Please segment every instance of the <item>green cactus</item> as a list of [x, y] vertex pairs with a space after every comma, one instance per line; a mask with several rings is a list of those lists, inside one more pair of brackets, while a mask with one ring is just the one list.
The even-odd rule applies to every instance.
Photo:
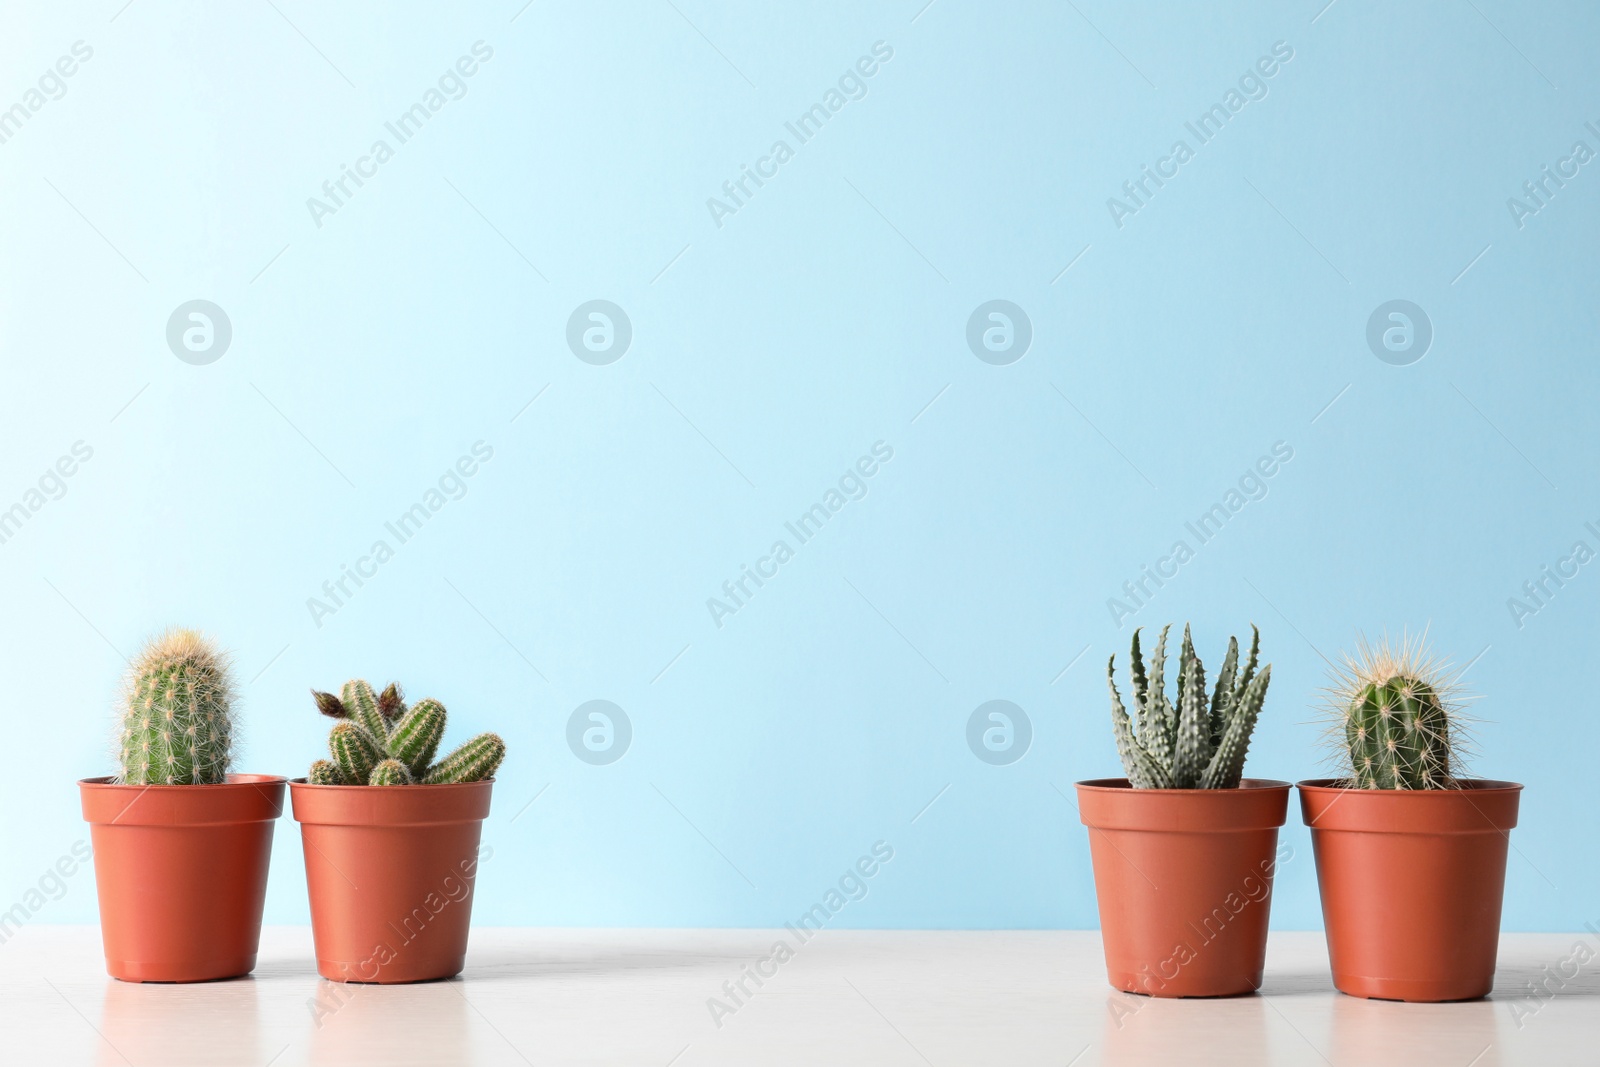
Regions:
[[120, 783], [147, 785], [217, 784], [225, 781], [230, 763], [235, 689], [228, 658], [195, 630], [171, 629], [148, 642], [132, 663], [124, 684], [119, 743]]
[[351, 719], [365, 729], [374, 738], [380, 741], [387, 736], [389, 725], [379, 707], [377, 696], [367, 682], [360, 680], [351, 680], [344, 685], [341, 694], [341, 701]]
[[1131, 784], [1136, 788], [1236, 788], [1239, 784], [1250, 739], [1270, 681], [1270, 664], [1256, 674], [1260, 632], [1255, 627], [1247, 665], [1238, 672], [1238, 643], [1232, 637], [1212, 694], [1207, 698], [1204, 666], [1194, 652], [1189, 629], [1186, 625], [1180, 655], [1176, 705], [1167, 700], [1164, 681], [1166, 637], [1171, 627], [1164, 627], [1152, 653], [1148, 676], [1141, 653], [1138, 630], [1132, 636], [1130, 659], [1131, 693], [1136, 713], [1131, 720], [1115, 684], [1115, 655], [1107, 663], [1114, 732], [1118, 751]]
[[1343, 665], [1334, 671], [1327, 691], [1334, 716], [1337, 750], [1350, 786], [1363, 789], [1441, 789], [1455, 787], [1463, 737], [1456, 672], [1426, 652], [1424, 638], [1404, 637], [1397, 645], [1384, 636], [1375, 648], [1363, 639], [1356, 656], [1345, 655]]
[[415, 784], [416, 780], [404, 763], [400, 760], [391, 758], [380, 762], [372, 771], [367, 784], [374, 786], [398, 786]]
[[423, 780], [427, 784], [461, 783], [478, 781], [491, 777], [505, 756], [505, 743], [497, 734], [486, 733], [470, 739], [428, 770]]
[[307, 776], [308, 783], [315, 785], [337, 785], [344, 784], [344, 779], [336, 764], [329, 760], [318, 760], [313, 763]]
[[379, 741], [372, 737], [364, 728], [352, 721], [344, 721], [335, 725], [330, 733], [329, 745], [333, 760], [342, 779], [350, 784], [360, 784], [367, 781], [374, 767], [387, 756]]
[[424, 699], [411, 708], [395, 725], [389, 740], [389, 750], [393, 756], [405, 764], [412, 774], [419, 777], [425, 774], [437, 751], [445, 729], [446, 713], [444, 706], [434, 699]]
[[312, 690], [319, 712], [340, 721], [331, 730], [329, 743], [332, 760], [316, 760], [306, 778], [311, 785], [392, 785], [460, 783], [480, 781], [492, 777], [505, 756], [505, 744], [496, 734], [486, 734], [473, 738], [435, 764], [434, 759], [446, 728], [446, 708], [435, 699], [424, 699], [407, 709], [400, 687], [393, 682], [377, 695], [365, 681], [353, 680], [344, 685], [341, 696]]

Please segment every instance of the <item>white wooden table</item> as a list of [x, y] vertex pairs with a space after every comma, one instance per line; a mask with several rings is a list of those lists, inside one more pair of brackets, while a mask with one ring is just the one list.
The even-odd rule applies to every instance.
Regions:
[[[1097, 932], [822, 932], [756, 985], [744, 968], [767, 956], [776, 934], [760, 931], [476, 929], [465, 975], [451, 982], [396, 987], [338, 986], [316, 978], [307, 928], [268, 928], [254, 978], [196, 986], [124, 985], [104, 976], [96, 928], [29, 926], [0, 947], [0, 1059], [11, 1064], [93, 1064], [176, 1067], [404, 1064], [600, 1064], [764, 1067], [790, 1064], [957, 1065], [1221, 1064], [1333, 1064], [1339, 1067], [1480, 1067], [1600, 1063], [1600, 937], [1589, 935], [1506, 935], [1495, 997], [1483, 1002], [1446, 1005], [1410, 1005], [1349, 999], [1333, 992], [1319, 933], [1273, 935], [1263, 995], [1225, 1000], [1161, 1001], [1115, 993], [1104, 982]], [[1562, 966], [1580, 940], [1594, 957], [1588, 964]], [[1528, 998], [1528, 982], [1544, 981], [1554, 996]]]

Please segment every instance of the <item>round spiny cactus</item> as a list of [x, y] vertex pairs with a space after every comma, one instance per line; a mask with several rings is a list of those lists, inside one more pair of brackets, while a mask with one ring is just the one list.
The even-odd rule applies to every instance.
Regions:
[[131, 664], [123, 686], [119, 748], [121, 771], [117, 780], [125, 784], [157, 785], [217, 784], [225, 781], [231, 758], [235, 688], [228, 658], [195, 630], [171, 629], [148, 642]]
[[1332, 671], [1327, 693], [1336, 757], [1351, 787], [1366, 789], [1441, 789], [1454, 787], [1461, 768], [1465, 738], [1458, 673], [1426, 651], [1425, 638], [1403, 635], [1397, 644], [1384, 636], [1375, 647], [1363, 638], [1355, 655], [1345, 655], [1343, 664]]

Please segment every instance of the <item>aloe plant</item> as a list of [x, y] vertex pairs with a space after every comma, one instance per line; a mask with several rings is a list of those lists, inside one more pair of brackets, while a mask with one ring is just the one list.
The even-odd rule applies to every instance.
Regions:
[[1239, 643], [1232, 636], [1214, 687], [1208, 698], [1204, 666], [1194, 651], [1188, 625], [1183, 633], [1175, 702], [1168, 701], [1164, 676], [1166, 640], [1171, 626], [1163, 627], [1146, 669], [1137, 629], [1131, 638], [1130, 671], [1134, 715], [1131, 720], [1116, 686], [1115, 654], [1107, 664], [1116, 745], [1131, 785], [1140, 789], [1225, 789], [1239, 786], [1250, 739], [1270, 681], [1271, 664], [1256, 672], [1260, 632], [1254, 627], [1248, 658], [1242, 670], [1238, 667]]
[[365, 681], [355, 679], [345, 684], [339, 696], [312, 690], [319, 712], [340, 721], [333, 726], [329, 738], [330, 758], [313, 762], [306, 779], [312, 785], [382, 785], [445, 784], [480, 781], [492, 777], [505, 756], [505, 743], [496, 733], [477, 735], [443, 758], [434, 761], [446, 726], [446, 708], [437, 700], [426, 698], [407, 708], [399, 685], [392, 683], [379, 694]]

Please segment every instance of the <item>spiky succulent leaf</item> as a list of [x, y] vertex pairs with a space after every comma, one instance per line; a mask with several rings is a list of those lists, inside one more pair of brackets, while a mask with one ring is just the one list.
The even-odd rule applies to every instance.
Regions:
[[1129, 717], [1115, 686], [1114, 654], [1108, 664], [1108, 683], [1111, 697], [1114, 734], [1119, 754], [1131, 785], [1140, 789], [1170, 787], [1170, 774], [1143, 749], [1133, 735]]
[[1259, 648], [1259, 629], [1252, 623], [1252, 639], [1245, 667], [1239, 674], [1234, 684], [1234, 692], [1235, 700], [1241, 698], [1246, 688], [1253, 679], [1257, 667]]
[[497, 734], [485, 733], [466, 742], [429, 769], [423, 780], [427, 784], [463, 783], [481, 781], [493, 776], [505, 756], [505, 743]]
[[1130, 657], [1130, 672], [1132, 684], [1130, 693], [1134, 708], [1133, 725], [1142, 732], [1145, 728], [1148, 697], [1148, 680], [1140, 647], [1140, 629], [1136, 628], [1132, 635]]
[[333, 727], [329, 738], [330, 754], [343, 780], [354, 784], [365, 783], [369, 778], [373, 767], [384, 758], [386, 754], [365, 728], [352, 721], [342, 721]]
[[1165, 646], [1170, 626], [1164, 626], [1151, 656], [1150, 663], [1147, 712], [1141, 725], [1139, 740], [1148, 752], [1168, 766], [1172, 766], [1177, 728], [1177, 715], [1165, 692]]
[[307, 783], [313, 785], [341, 785], [346, 784], [336, 765], [331, 760], [317, 760], [311, 766], [307, 776]]
[[446, 724], [446, 709], [439, 701], [428, 698], [417, 703], [395, 725], [388, 739], [389, 754], [404, 763], [415, 776], [422, 777], [433, 761], [444, 733]]
[[1179, 692], [1179, 717], [1172, 775], [1174, 787], [1187, 789], [1198, 788], [1203, 771], [1211, 756], [1209, 716], [1205, 692], [1204, 669], [1198, 657], [1193, 654], [1186, 629], [1185, 642], [1186, 659], [1180, 669]]
[[1235, 695], [1233, 690], [1235, 677], [1237, 671], [1238, 643], [1235, 637], [1230, 636], [1227, 652], [1222, 666], [1217, 676], [1211, 701], [1209, 721], [1212, 747], [1213, 751], [1220, 740], [1226, 724], [1226, 718], [1234, 703]]
[[1251, 681], [1227, 718], [1223, 733], [1211, 760], [1202, 777], [1202, 787], [1216, 789], [1237, 788], [1242, 778], [1242, 772], [1253, 729], [1257, 721], [1270, 680], [1271, 665], [1269, 663]]

